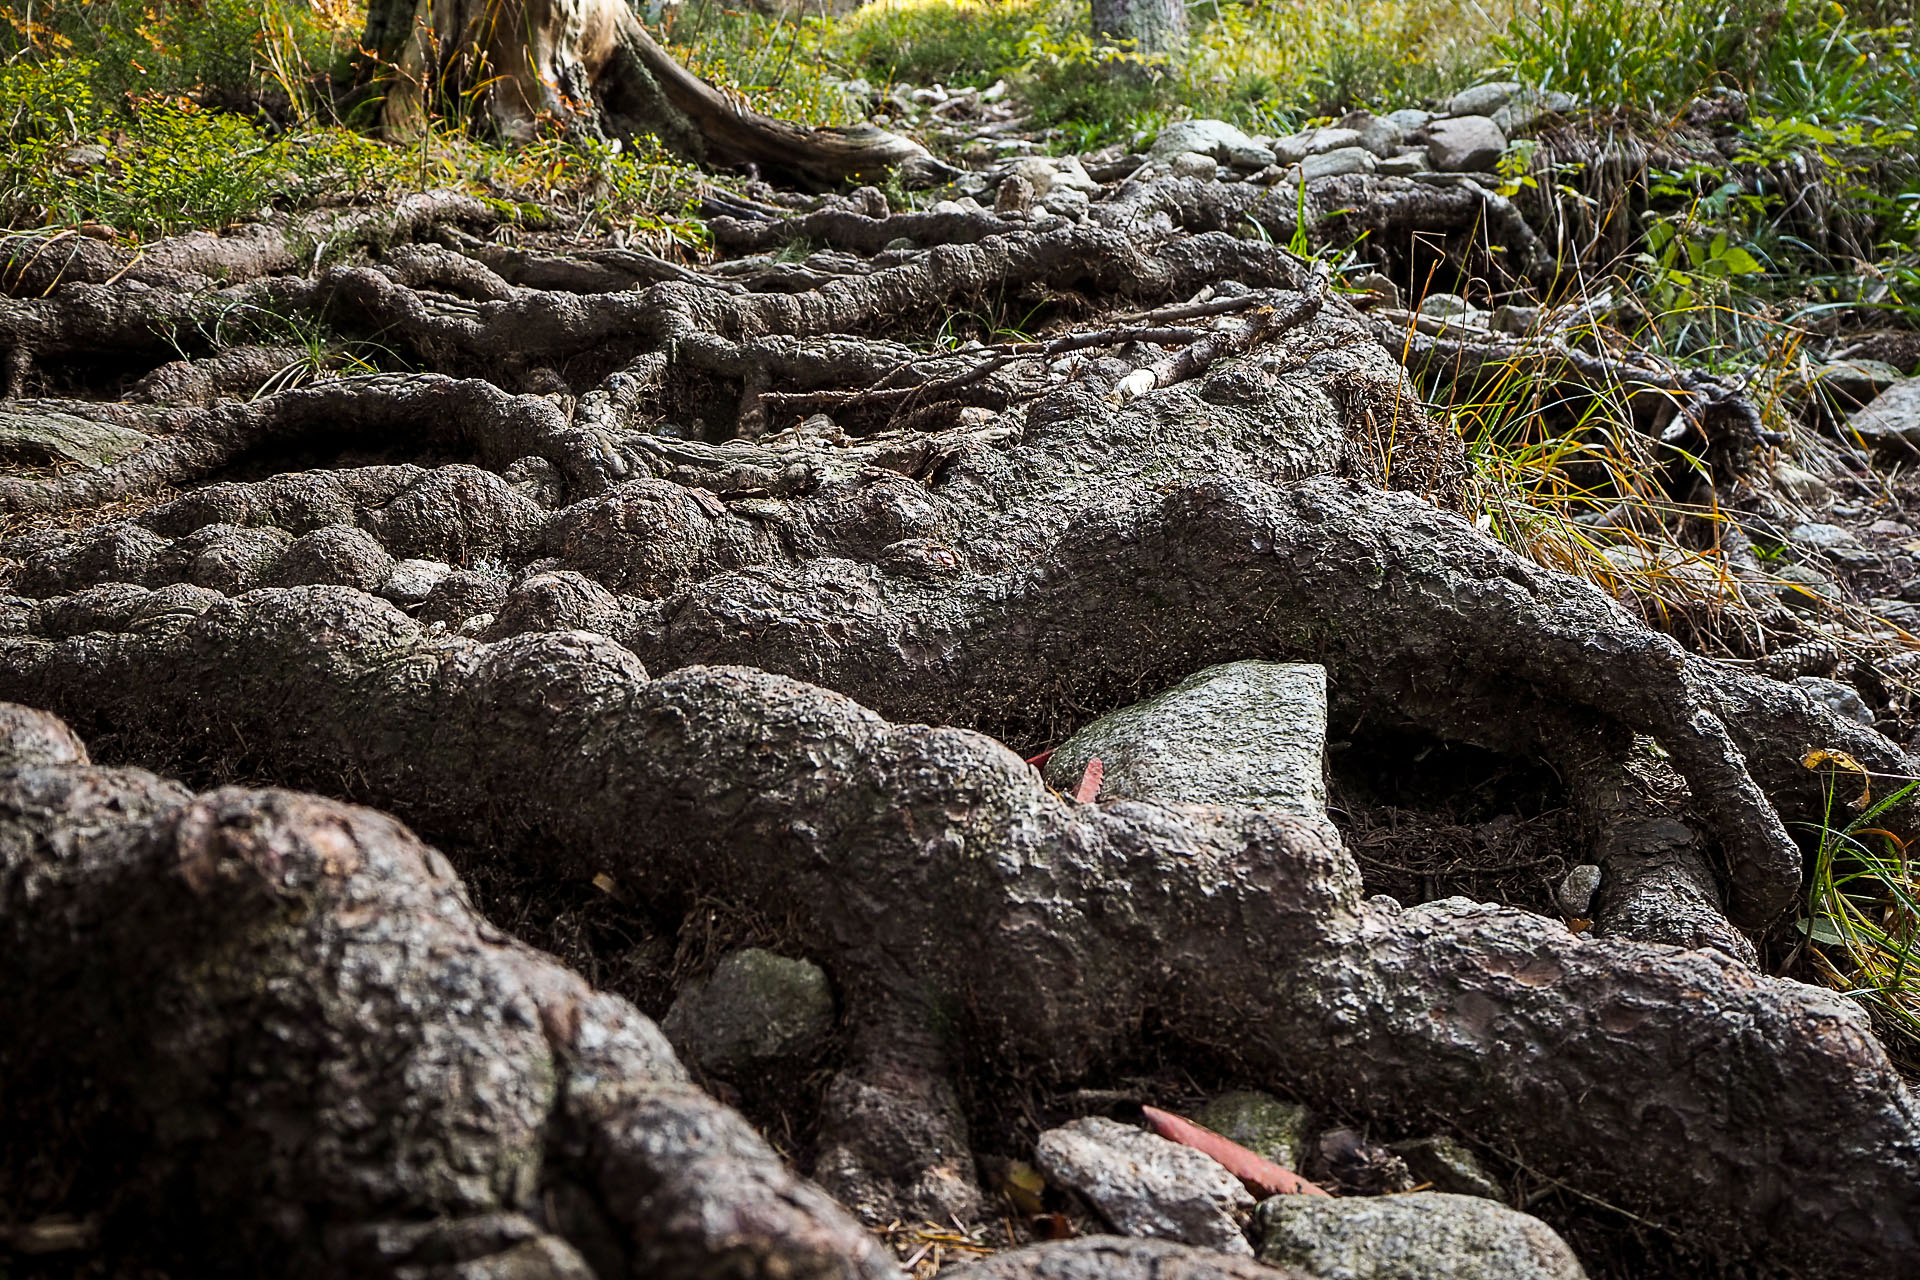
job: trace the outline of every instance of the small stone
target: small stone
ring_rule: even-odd
[[[1920,378],[1907,378],[1889,387],[1863,408],[1853,413],[1848,420],[1849,429],[1870,445],[1900,444],[1909,447],[1920,446]]]
[[[396,562],[391,573],[378,594],[403,607],[419,606],[427,600],[436,586],[453,571],[451,566],[443,562],[423,559],[404,559]]]
[[[1788,533],[1788,540],[1801,547],[1815,550],[1840,564],[1861,565],[1876,563],[1879,557],[1861,544],[1851,531],[1841,526],[1822,522],[1809,522],[1794,526]]]
[[[1812,374],[1814,384],[1846,410],[1858,409],[1870,403],[1883,392],[1905,380],[1903,372],[1889,362],[1866,358],[1851,358],[1818,367]]]
[[[1832,498],[1832,491],[1826,481],[1810,472],[1781,460],[1773,466],[1773,477],[1781,490],[1802,503],[1813,505],[1823,505]]]
[[[1203,179],[1211,179],[1216,175],[1217,165],[1213,158],[1203,153],[1192,151],[1176,154],[1165,160],[1168,171],[1176,177]]]
[[[1372,153],[1358,146],[1351,146],[1310,155],[1301,162],[1301,172],[1306,181],[1347,174],[1373,172],[1379,163]]]
[[[1066,219],[1077,220],[1086,214],[1090,206],[1090,199],[1086,192],[1075,188],[1056,185],[1042,201],[1042,206],[1049,212]],[[1212,165],[1209,160],[1208,168],[1211,173]]]
[[[1103,1117],[1087,1117],[1041,1134],[1036,1147],[1036,1163],[1050,1180],[1083,1196],[1117,1232],[1127,1235],[1172,1240],[1245,1256],[1254,1252],[1240,1229],[1255,1202],[1242,1183],[1219,1163],[1195,1150]]]
[[[1342,118],[1337,127],[1355,131],[1358,145],[1381,158],[1393,157],[1404,143],[1404,132],[1397,124],[1366,111],[1355,111]]]
[[[1438,170],[1449,172],[1485,172],[1493,170],[1507,146],[1507,140],[1495,123],[1485,115],[1470,115],[1435,121],[1428,129],[1427,149],[1430,160]]]
[[[1593,864],[1578,864],[1569,871],[1555,891],[1555,901],[1564,916],[1570,919],[1586,919],[1591,918],[1594,897],[1601,882],[1601,868]]]
[[[1474,86],[1455,94],[1448,104],[1449,114],[1454,117],[1488,116],[1526,92],[1523,85],[1513,81],[1497,81]]]
[[[1815,603],[1809,596],[1836,602],[1843,597],[1837,586],[1829,577],[1805,565],[1788,565],[1774,570],[1773,575],[1778,582],[1777,595],[1782,602],[1790,607],[1809,608]]]
[[[1912,535],[1913,527],[1903,522],[1886,519],[1880,519],[1870,523],[1866,532],[1879,536],[1892,537],[1907,537]]]
[[[109,157],[105,148],[92,144],[81,144],[69,148],[62,153],[62,162],[70,167],[82,169],[96,167],[106,163]]]
[[[1306,1152],[1311,1120],[1310,1110],[1298,1104],[1281,1101],[1265,1093],[1254,1091],[1236,1091],[1221,1095],[1205,1105],[1193,1119],[1200,1124],[1286,1169],[1298,1171]]]
[[[1431,171],[1432,166],[1425,147],[1405,150],[1378,162],[1376,170],[1383,175],[1404,177]]]
[[[1256,1217],[1264,1241],[1259,1257],[1271,1265],[1297,1267],[1328,1280],[1585,1280],[1585,1272],[1567,1244],[1547,1224],[1484,1198],[1429,1192],[1391,1196],[1331,1198],[1281,1195],[1264,1201]]]
[[[1471,321],[1483,314],[1462,296],[1449,293],[1432,293],[1423,298],[1418,307],[1419,314],[1436,318],[1450,320]]]
[[[905,236],[892,239],[884,246],[886,250],[897,251],[914,251],[918,246],[914,240]]]
[[[0,411],[0,459],[15,460],[34,465],[65,462],[91,469],[105,467],[148,445],[150,438],[139,431],[62,412],[44,410],[31,412]]]
[[[1820,676],[1804,675],[1794,679],[1793,683],[1807,692],[1842,718],[1870,727],[1875,724],[1875,716],[1855,689],[1836,680]],[[1902,605],[1898,602],[1888,601],[1891,606],[1919,613],[1912,606]],[[1897,619],[1891,619],[1904,628],[1907,624]]]
[[[995,212],[1004,218],[1024,218],[1033,206],[1035,198],[1035,188],[1028,178],[1018,172],[1008,174],[1002,181],[996,194]]]
[[[1376,270],[1359,276],[1351,282],[1351,286],[1360,296],[1355,298],[1356,306],[1378,305],[1398,309],[1402,304],[1402,298],[1398,287],[1392,279]]]
[[[1431,1184],[1431,1189],[1443,1193],[1464,1195],[1499,1201],[1505,1198],[1501,1189],[1486,1172],[1474,1154],[1458,1141],[1445,1135],[1390,1144],[1390,1149],[1404,1161],[1417,1183]]]
[[[704,1068],[724,1074],[783,1060],[802,1058],[816,1050],[833,1031],[835,1005],[828,978],[818,965],[753,947],[727,953],[707,980],[694,979],[682,986],[660,1027],[678,1051]]]
[[[1259,145],[1250,137],[1233,125],[1217,120],[1188,120],[1174,123],[1163,129],[1155,139],[1149,153],[1154,160],[1167,161],[1186,152],[1197,152],[1208,156],[1216,162],[1245,170],[1256,171],[1275,161],[1276,157],[1270,149]]]
[[[1436,118],[1434,113],[1414,108],[1401,108],[1388,113],[1383,118],[1402,130],[1404,134],[1411,134],[1426,127]]]

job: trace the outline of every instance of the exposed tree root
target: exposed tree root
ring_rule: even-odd
[[[10,978],[0,995],[9,1033],[0,1049],[0,1117],[9,1136],[0,1181],[9,1212],[109,1210],[107,1249],[149,1259],[178,1249],[190,1272],[311,1276],[446,1275],[481,1260],[519,1277],[784,1275],[842,1277],[894,1275],[882,1251],[828,1197],[794,1177],[741,1119],[693,1088],[653,1023],[479,920],[447,861],[386,816],[295,793],[224,788],[200,796],[139,770],[95,768],[57,720],[0,706],[0,947]],[[63,1189],[67,1203],[33,1204],[50,1184]]]
[[[103,280],[0,306],[0,330],[49,365],[117,343],[151,351],[156,316],[181,325],[266,300],[401,349],[434,372],[321,382],[240,403],[92,408],[154,441],[106,467],[0,481],[0,510],[51,511],[198,484],[132,521],[15,537],[0,612],[0,694],[64,714],[106,754],[204,777],[244,772],[378,803],[432,833],[549,859],[555,875],[608,875],[649,901],[705,893],[799,923],[802,947],[831,970],[851,1012],[844,1070],[827,1092],[815,1173],[868,1218],[979,1207],[957,1072],[1005,1067],[1059,1082],[1100,1073],[1158,1037],[1352,1113],[1413,1122],[1432,1115],[1725,1261],[1892,1271],[1920,1260],[1920,1117],[1857,1008],[1825,992],[1760,976],[1742,927],[1771,923],[1800,891],[1800,857],[1783,821],[1817,814],[1821,781],[1799,765],[1809,747],[1841,748],[1874,770],[1910,771],[1905,754],[1797,688],[1686,653],[1594,588],[1511,555],[1454,513],[1465,467],[1371,327],[1294,257],[1226,229],[1278,212],[1266,189],[1167,181],[1124,190],[1085,224],[823,263],[803,292],[763,292],[765,264],[731,278],[625,261],[503,256],[439,227],[372,259],[183,296]],[[1518,911],[1448,900],[1399,911],[1364,902],[1354,861],[1311,829],[1255,812],[1066,803],[996,741],[1041,742],[1217,660],[1254,656],[1324,662],[1338,731],[1408,728],[1560,767],[1605,880],[1597,939]],[[1037,336],[930,354],[910,347],[958,310],[1050,306]],[[552,1151],[550,1107],[517,1129],[590,1193],[641,1158],[609,1137]],[[325,1200],[356,1220],[526,1212],[520,1182],[458,1203]],[[807,1217],[815,1194],[768,1171],[767,1239],[842,1240],[843,1219]],[[307,800],[220,793],[263,832],[374,823]],[[865,198],[808,226],[860,253],[905,225]],[[1657,823],[1630,750],[1635,733],[1665,750],[1685,823]],[[223,904],[254,947],[308,965],[322,925],[272,924]],[[265,1184],[259,1241],[306,1232]],[[186,799],[169,789],[126,827],[172,831]],[[327,454],[373,445],[391,465],[327,467]],[[694,1145],[732,1121],[680,1121],[659,1121]],[[72,899],[97,915],[116,892],[80,878]],[[654,1130],[626,1111],[618,1141],[645,1146]],[[255,481],[283,453],[324,464]],[[199,921],[194,871],[169,908]],[[584,1253],[591,1231],[540,1224]],[[367,1105],[384,1115],[413,1104],[374,1090]],[[1480,218],[1483,197],[1434,188]],[[627,1266],[655,1246],[620,1236]],[[155,1138],[163,1161],[203,1158]],[[658,1157],[705,1167],[690,1144]]]

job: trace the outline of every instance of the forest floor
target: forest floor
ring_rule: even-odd
[[[899,723],[884,786],[907,788],[916,749],[1002,804],[992,766],[907,723],[966,724],[1031,757],[1254,634],[1235,600],[1189,601],[1208,636],[1168,642],[1171,624],[1115,622],[1018,573],[1023,560],[1116,598],[1199,542],[1232,545],[1243,485],[1300,481],[1304,493],[1324,474],[1364,482],[1353,546],[1407,494],[1456,513],[1498,553],[1591,583],[1712,672],[1726,729],[1802,753],[1824,801],[1783,812],[1808,864],[1783,909],[1740,935],[1760,971],[1837,990],[1866,1010],[1893,1069],[1920,1071],[1920,917],[1904,797],[1920,717],[1920,54],[1902,6],[1772,3],[1733,28],[1709,4],[1587,0],[1509,14],[1444,0],[1196,5],[1191,50],[1169,60],[1099,46],[1072,3],[892,3],[829,18],[671,6],[656,24],[678,57],[769,113],[819,125],[870,119],[922,141],[954,175],[938,186],[799,192],[773,174],[704,174],[649,146],[560,133],[513,147],[475,139],[453,118],[404,145],[360,133],[345,82],[362,16],[353,3],[71,4],[0,9],[8,364],[0,410],[1,572],[19,605],[5,688],[44,691],[104,759],[173,771],[193,786],[293,784],[398,811],[451,857],[483,918],[656,1019],[730,951],[828,952],[806,883],[740,871],[622,872],[620,821],[593,808],[517,826],[491,811],[547,801],[402,770],[406,720],[351,700],[374,687],[411,697],[377,661],[312,703],[377,746],[278,741],[273,716],[233,709],[231,733],[128,708],[115,681],[203,679],[206,707],[245,706],[218,665],[160,643],[115,589],[354,587],[397,604],[426,647],[577,629],[614,637],[656,677],[696,663],[760,666],[849,695]],[[1369,894],[1411,908],[1461,897],[1563,922],[1562,883],[1595,841],[1572,761],[1496,730],[1501,661],[1637,737],[1647,811],[1691,815],[1710,766],[1669,747],[1686,715],[1589,686],[1493,636],[1460,678],[1482,705],[1434,711],[1420,701],[1422,663],[1381,637],[1444,612],[1429,602],[1297,641],[1416,708],[1389,726],[1361,702],[1333,707],[1327,810]],[[952,1223],[904,1215],[880,1235],[914,1274],[1099,1223],[1081,1199],[1027,1187],[1035,1138],[1074,1117],[1193,1110],[1247,1080],[1250,1059],[1203,1024],[1143,1023],[1085,1071],[1018,1048],[1024,1005],[946,1080],[991,1197]],[[1401,435],[1376,423],[1378,369],[1314,375],[1349,392],[1346,452],[1300,465],[1162,442],[1140,396],[1193,385],[1226,423],[1278,410],[1215,369],[1266,343],[1304,368],[1336,340],[1382,347],[1422,401]],[[1671,1226],[1685,1187],[1626,1207],[1608,1197],[1636,1157],[1609,1153],[1588,1184],[1535,1156],[1546,1122],[1508,1144],[1465,1131],[1509,1203],[1554,1223],[1593,1274],[1821,1272],[1803,1253],[1772,1261]],[[762,1071],[699,1070],[696,1079],[801,1170],[851,1148],[833,1082],[879,1079],[868,1026],[843,1009],[843,1033]],[[1038,423],[1073,383],[1099,389],[1072,421],[1112,445],[1111,476],[1034,426],[1021,479],[979,461],[1017,410]],[[1298,1089],[1326,1131],[1423,1140],[1441,1108],[1430,1100],[1370,1111],[1314,1061]],[[1759,676],[1864,732],[1863,746],[1734,723]],[[611,498],[657,481],[715,520],[711,545],[677,541]],[[304,690],[310,677],[272,626],[201,602],[232,646]],[[1011,599],[1079,647],[1031,670],[985,618]],[[710,795],[687,801],[689,844],[722,849],[759,820]],[[1746,819],[1709,814],[1738,918]],[[418,530],[395,512],[471,462],[506,482],[454,480]],[[1497,122],[1494,151],[1448,157],[1448,119]],[[0,1166],[0,1186],[57,1218],[68,1206],[19,1170]],[[1272,597],[1295,611],[1343,589],[1309,574]],[[1219,549],[1220,595],[1269,590]],[[875,597],[828,562],[872,562],[892,576]],[[990,676],[946,653],[956,636],[1007,663]],[[341,511],[365,544],[308,545]],[[1621,681],[1658,683],[1641,650],[1620,650]],[[863,962],[905,941],[833,939]],[[918,515],[919,484],[968,514]],[[760,758],[714,729],[715,760]],[[802,640],[741,621],[801,617]],[[1126,459],[1164,446],[1169,480]],[[396,565],[452,571],[403,588]],[[4,1252],[0,1276],[42,1273]],[[109,659],[82,641],[129,636]]]

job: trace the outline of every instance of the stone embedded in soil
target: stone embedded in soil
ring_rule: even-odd
[[[1373,153],[1359,145],[1335,149],[1306,157],[1301,163],[1302,176],[1307,181],[1349,174],[1374,172],[1378,163]]]
[[[1304,1268],[1324,1280],[1584,1280],[1585,1272],[1567,1244],[1544,1222],[1480,1197],[1421,1191],[1397,1196],[1336,1198],[1296,1196],[1273,1197],[1262,1204],[1255,1217],[1263,1262]]]
[[[1275,156],[1270,149],[1259,145],[1248,135],[1236,127],[1219,120],[1187,120],[1168,125],[1155,139],[1149,153],[1155,160],[1168,160],[1183,153],[1200,152],[1220,163],[1247,170],[1258,170],[1274,162]]]
[[[1447,172],[1491,172],[1506,149],[1507,140],[1493,120],[1483,115],[1469,115],[1436,121],[1428,127],[1427,153],[1435,168]]]
[[[1488,116],[1525,93],[1524,85],[1513,81],[1498,81],[1473,86],[1456,93],[1448,103],[1449,114],[1456,117],[1473,116]]]
[[[146,446],[150,438],[135,430],[56,411],[41,410],[30,413],[0,411],[0,459],[15,460],[32,465],[67,463],[93,469],[106,466]]]
[[[1857,433],[1868,445],[1887,445],[1920,446],[1920,378],[1903,380],[1882,392],[1873,401],[1851,415],[1848,421],[1849,431]]]
[[[1601,868],[1594,864],[1578,864],[1569,871],[1555,891],[1555,902],[1565,916],[1576,919],[1590,917],[1594,895],[1600,886],[1602,875]]]
[[[1105,769],[1100,797],[1272,809],[1303,818],[1331,832],[1325,806],[1326,674],[1320,665],[1246,660],[1205,668],[1164,693],[1085,725],[1054,752],[1045,770],[1050,786],[1070,790],[1097,756]]]
[[[684,985],[660,1026],[679,1053],[709,1070],[723,1074],[781,1060],[801,1058],[821,1046],[834,1027],[835,1003],[827,975],[815,964],[748,947],[725,955],[708,979],[694,979]]]
[[[1855,689],[1838,681],[1823,677],[1807,675],[1797,678],[1792,682],[1845,718],[1870,727],[1875,723],[1875,716]],[[1897,617],[1890,619],[1904,626],[1908,624]],[[1913,620],[1920,623],[1920,617]]]
[[[1501,1190],[1470,1150],[1454,1139],[1443,1135],[1390,1144],[1389,1149],[1406,1163],[1409,1171],[1419,1184],[1428,1184],[1435,1191],[1501,1201],[1505,1198]]]
[[[939,1273],[948,1280],[1317,1280],[1299,1271],[1269,1267],[1244,1256],[1228,1255],[1168,1241],[1106,1236],[1089,1236],[1070,1240],[1047,1242],[1001,1253]]]
[[[1285,1102],[1259,1091],[1234,1091],[1213,1099],[1194,1116],[1195,1121],[1288,1170],[1299,1170],[1306,1151],[1312,1115],[1307,1108],[1295,1103]]]
[[[1177,1241],[1247,1256],[1253,1252],[1239,1226],[1255,1203],[1241,1182],[1211,1157],[1135,1127],[1101,1117],[1087,1117],[1041,1134],[1036,1147],[1036,1163],[1053,1183],[1081,1194],[1117,1230],[1128,1235]]]
[[[1876,563],[1880,557],[1863,545],[1852,531],[1842,526],[1824,522],[1808,522],[1796,525],[1788,532],[1788,540],[1800,547],[1816,551],[1837,563],[1848,565],[1868,565]]]

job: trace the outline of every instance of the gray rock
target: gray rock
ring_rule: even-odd
[[[1876,598],[1873,602],[1873,612],[1881,618],[1910,633],[1920,634],[1920,603],[1888,598]]]
[[[1169,125],[1156,137],[1149,153],[1155,160],[1166,160],[1185,152],[1198,152],[1209,156],[1217,162],[1246,170],[1258,170],[1276,161],[1271,149],[1261,146],[1235,126],[1219,120],[1188,120]]]
[[[1376,172],[1390,176],[1408,176],[1432,171],[1432,166],[1425,147],[1405,149],[1394,156],[1378,161]]]
[[[818,1047],[834,1029],[835,1005],[827,976],[817,965],[752,947],[728,953],[718,964],[710,978],[685,983],[660,1026],[677,1051],[709,1070],[724,1073],[805,1055]]]
[[[1564,114],[1576,109],[1577,101],[1572,95],[1559,92],[1544,93],[1534,90],[1524,90],[1506,103],[1488,114],[1507,137],[1511,137],[1532,127],[1545,117]]]
[[[1809,522],[1796,525],[1787,533],[1789,541],[1801,547],[1817,551],[1838,563],[1855,565],[1874,564],[1879,557],[1863,545],[1852,532],[1842,526],[1821,522]]]
[[[1417,1184],[1430,1184],[1432,1190],[1504,1202],[1504,1194],[1471,1151],[1451,1137],[1436,1136],[1391,1144],[1389,1149],[1404,1161]]]
[[[1428,129],[1427,148],[1429,157],[1436,169],[1448,172],[1484,172],[1493,170],[1507,146],[1507,139],[1493,120],[1483,115],[1469,115],[1435,121]]]
[[[1372,153],[1359,146],[1351,146],[1307,156],[1301,163],[1302,176],[1306,181],[1345,174],[1374,172],[1378,162]]]
[[[1086,214],[1090,206],[1090,198],[1084,190],[1056,185],[1041,202],[1044,209],[1058,216],[1072,220],[1077,220]],[[1208,166],[1211,173],[1212,166],[1209,160]]]
[[[1246,1256],[1230,1256],[1169,1241],[1137,1239],[1110,1235],[1096,1235],[1029,1245],[939,1272],[949,1280],[1306,1280],[1296,1272],[1281,1272],[1258,1263]]]
[[[1324,154],[1331,151],[1361,146],[1361,135],[1358,130],[1341,128],[1319,127],[1274,139],[1272,149],[1277,163],[1288,165],[1298,164],[1310,156]]]
[[[1903,380],[1889,387],[1863,408],[1851,414],[1848,424],[1851,431],[1857,433],[1868,445],[1882,445],[1897,442],[1910,446],[1920,446],[1920,377]]]
[[[1487,116],[1526,93],[1524,86],[1515,81],[1499,81],[1474,86],[1455,94],[1448,104],[1448,113],[1453,117]]]
[[[1805,675],[1796,678],[1793,683],[1807,692],[1841,717],[1869,727],[1875,723],[1875,715],[1854,688],[1835,680],[1818,676]],[[1895,601],[1883,602],[1919,615],[1912,605],[1903,605]],[[1920,616],[1916,616],[1914,621],[1920,622]],[[1907,623],[1899,622],[1904,628]]]
[[[1357,306],[1379,305],[1398,309],[1402,304],[1402,296],[1396,283],[1389,277],[1377,271],[1372,271],[1351,280],[1351,287],[1363,296],[1354,298]]]
[[[0,411],[0,458],[37,465],[59,462],[75,463],[90,469],[107,466],[147,445],[149,437],[138,431],[57,411]]]
[[[1080,1193],[1115,1229],[1126,1235],[1172,1240],[1248,1257],[1254,1252],[1240,1229],[1255,1201],[1240,1181],[1210,1157],[1132,1126],[1101,1117],[1087,1117],[1042,1134],[1036,1146],[1036,1165],[1056,1184]]]
[[[1225,1094],[1208,1102],[1193,1119],[1200,1124],[1286,1169],[1299,1171],[1311,1134],[1311,1113],[1304,1106],[1279,1100],[1265,1093],[1254,1091],[1238,1091]]]
[[[1826,575],[1805,565],[1788,565],[1772,571],[1779,584],[1777,593],[1782,602],[1790,606],[1807,607],[1814,603],[1807,597],[1816,596],[1833,602],[1843,598],[1838,586]]]
[[[1393,157],[1404,143],[1404,131],[1397,125],[1386,119],[1365,111],[1355,111],[1342,118],[1338,127],[1355,131],[1358,138],[1358,145],[1381,158]]]
[[[1216,175],[1217,167],[1216,161],[1209,155],[1194,150],[1173,155],[1163,162],[1172,176],[1203,179],[1211,179]]]
[[[1055,158],[1028,155],[1016,160],[1009,165],[1003,178],[1020,177],[1032,186],[1034,199],[1043,200],[1055,190],[1063,189],[1080,191],[1090,196],[1098,192],[1099,185],[1075,156]]]
[[[1246,660],[1205,668],[1168,691],[1086,725],[1053,753],[1045,772],[1050,785],[1063,790],[1075,784],[1092,757],[1104,762],[1103,798],[1270,808],[1328,825],[1323,757],[1326,728],[1325,670],[1322,666]]]
[[[1483,314],[1463,297],[1449,293],[1431,293],[1421,300],[1418,309],[1419,314],[1441,319],[1456,320],[1463,322],[1474,322]]]
[[[1334,1198],[1283,1195],[1264,1201],[1256,1217],[1263,1240],[1260,1258],[1269,1264],[1301,1267],[1323,1280],[1584,1280],[1585,1272],[1565,1242],[1543,1222],[1484,1198],[1429,1192],[1390,1196]]]
[[[1383,118],[1397,126],[1406,134],[1411,134],[1428,126],[1435,117],[1434,113],[1414,108],[1401,108],[1386,114]]]
[[[1826,481],[1817,475],[1783,460],[1775,463],[1773,470],[1774,480],[1781,490],[1802,503],[1813,505],[1823,505],[1832,498],[1832,490]]]
[[[1870,403],[1885,390],[1906,380],[1903,371],[1886,361],[1864,358],[1851,358],[1816,367],[1812,375],[1814,384],[1847,409],[1858,409]]]
[[[1572,867],[1555,891],[1555,903],[1566,917],[1577,919],[1591,918],[1593,899],[1601,882],[1601,868],[1593,864],[1580,864]]]
[[[383,597],[402,606],[416,606],[425,602],[436,586],[453,571],[451,566],[443,562],[423,559],[404,559],[396,562],[388,579],[379,592]]]

